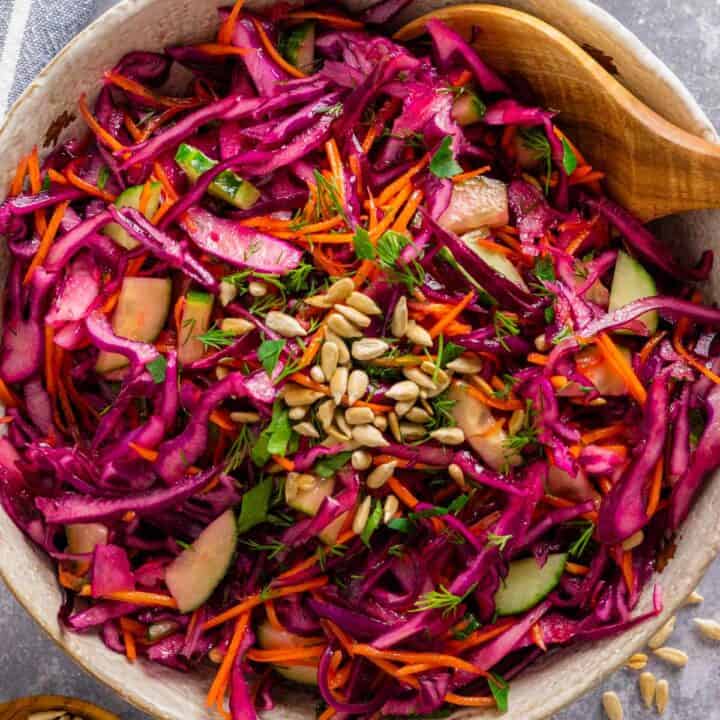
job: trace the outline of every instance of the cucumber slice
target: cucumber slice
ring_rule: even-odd
[[[81,554],[93,552],[97,544],[107,544],[109,531],[106,526],[99,523],[78,523],[66,526],[66,535],[68,543],[68,552]]]
[[[298,481],[302,478],[313,477],[289,472],[285,484],[285,498],[288,505],[294,509],[309,515],[314,516],[325,498],[331,495],[334,489],[334,477],[324,478],[315,477],[315,485],[309,489],[300,488],[305,484]]]
[[[457,97],[454,102],[451,113],[453,118],[459,125],[464,126],[472,124],[480,121],[484,118],[486,111],[486,106],[478,96],[471,92],[467,91]]]
[[[112,326],[116,335],[125,338],[145,342],[151,342],[155,340],[165,324],[169,310],[172,290],[172,284],[170,278],[126,277],[123,281],[117,306],[113,317]],[[98,357],[96,368],[97,373],[106,373],[126,367],[128,363],[127,358],[120,354],[101,351]]]
[[[197,337],[206,333],[209,327],[215,297],[207,293],[196,291],[190,291],[187,295],[183,310],[178,342],[178,361],[182,364],[188,364],[202,358],[205,353],[205,347],[202,342],[198,341]]]
[[[518,270],[508,258],[508,257],[500,252],[494,251],[486,246],[478,244],[475,240],[487,238],[488,233],[483,229],[464,234],[461,238],[469,248],[495,270],[522,289],[526,291],[528,290],[527,286]]]
[[[258,641],[261,648],[270,650],[295,648],[314,644],[315,640],[310,640],[287,631],[274,628],[266,622],[259,625],[257,629]],[[287,679],[306,685],[317,685],[317,666],[285,666],[273,664],[274,669]]]
[[[538,566],[535,558],[528,558],[516,561],[510,563],[508,575],[495,596],[496,611],[499,616],[513,615],[527,611],[543,600],[558,584],[564,571],[567,559],[567,553],[551,554],[542,568]]]
[[[204,529],[192,545],[175,558],[166,570],[165,581],[170,593],[177,602],[179,611],[185,613],[195,610],[206,601],[226,574],[232,560],[237,545],[237,532],[235,516],[232,510],[227,510]]]
[[[118,224],[113,222],[106,225],[101,232],[112,239],[119,245],[129,250],[137,248],[139,244],[127,231]],[[144,185],[138,185],[127,188],[117,197],[114,205],[118,208],[128,207],[139,210],[141,197]],[[149,219],[156,213],[161,203],[160,199],[162,187],[161,183],[155,182],[151,184],[149,198],[144,215]]]
[[[315,39],[315,25],[312,21],[307,21],[290,29],[281,41],[282,52],[286,59],[293,65],[299,69],[308,72],[313,68],[314,61]]]
[[[609,308],[610,312],[643,298],[657,296],[657,288],[654,279],[640,263],[625,252],[620,251],[617,259],[610,293]],[[659,317],[657,311],[650,311],[637,319],[644,324],[651,335],[657,330]]]
[[[252,207],[260,195],[260,191],[253,185],[230,170],[225,170],[218,175],[208,187],[208,193],[240,209],[246,210]],[[193,184],[202,174],[219,164],[198,149],[182,142],[176,153],[175,160]]]

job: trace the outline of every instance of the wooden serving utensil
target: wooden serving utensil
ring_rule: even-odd
[[[78,717],[84,720],[121,720],[117,716],[94,705],[85,701],[65,696],[42,695],[22,698],[0,704],[0,720],[27,720],[34,715],[42,716],[53,711],[59,714],[65,713],[72,717]]]
[[[582,48],[554,27],[524,12],[488,4],[468,4],[444,8],[412,21],[395,34],[395,39],[408,41],[424,33],[425,23],[432,18],[441,20],[469,41],[489,65],[505,75],[520,75],[527,79],[544,107],[560,111],[559,123],[596,169],[607,173],[607,186],[614,199],[645,221],[696,209],[720,208],[720,146],[693,135],[667,121],[635,97]]]

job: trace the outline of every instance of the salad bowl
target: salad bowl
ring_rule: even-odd
[[[216,24],[216,10],[221,0],[123,0],[72,41],[28,88],[9,113],[0,132],[0,185],[6,193],[19,160],[37,142],[46,151],[73,132],[77,118],[76,99],[83,92],[92,97],[98,88],[101,75],[125,53],[136,49],[159,50],[166,46],[207,40]],[[678,536],[674,558],[655,581],[663,587],[664,613],[616,638],[551,653],[514,682],[508,719],[537,720],[557,712],[622,664],[667,619],[695,587],[720,547],[720,527],[716,521],[720,507],[720,484],[710,481]],[[121,656],[108,651],[98,636],[63,633],[56,616],[62,600],[49,560],[36,550],[4,513],[0,515],[0,572],[13,593],[41,627],[89,672],[150,715],[170,720],[211,717],[203,702],[208,679],[200,673],[188,676],[141,662],[130,664]],[[552,3],[535,0],[509,0],[500,4],[535,14],[560,29],[618,73],[616,77],[649,106],[680,127],[713,141],[715,132],[695,101],[668,69],[618,23],[587,0],[556,0]],[[666,220],[657,229],[667,241],[681,244],[686,254],[712,245],[714,237],[720,237],[720,212],[703,212]],[[291,690],[267,717],[286,719],[314,717],[315,705],[311,695]],[[397,25],[448,3],[419,0],[404,8]],[[704,289],[709,300],[720,301],[719,281],[713,277]],[[467,709],[456,716],[491,717],[496,713]],[[651,606],[652,582],[641,603],[640,612]],[[7,271],[0,264],[0,276]]]

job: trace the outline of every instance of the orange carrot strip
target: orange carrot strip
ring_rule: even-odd
[[[283,70],[293,77],[298,78],[304,78],[308,76],[292,64],[287,62],[277,50],[268,36],[259,20],[253,17],[250,18],[256,30],[263,46],[269,57]]]
[[[538,365],[543,366],[547,364],[548,360],[547,356],[534,352],[528,354],[527,358],[528,362]]]
[[[130,663],[134,662],[137,658],[137,653],[136,649],[135,638],[132,632],[132,628],[134,624],[140,625],[144,632],[144,627],[138,623],[133,623],[133,621],[126,618],[120,618],[120,625],[122,632],[126,655]]]
[[[150,196],[152,189],[152,182],[149,178],[144,184],[141,193],[138,205],[138,209],[143,215],[147,215],[147,207],[150,200]]]
[[[496,702],[492,697],[484,696],[461,696],[454,693],[447,693],[444,698],[445,702],[450,704],[467,707],[490,708],[496,707]]]
[[[230,418],[228,413],[222,410],[216,409],[209,415],[209,420],[218,427],[229,432],[234,432],[238,428]]]
[[[65,184],[65,185],[69,184],[67,178],[59,172],[51,168],[47,169],[47,175],[52,182],[59,184]]]
[[[461,652],[489,641],[501,635],[518,621],[514,619],[506,619],[490,627],[477,630],[463,640],[453,641],[449,643],[448,648],[455,652]]]
[[[355,407],[365,407],[370,409],[377,413],[387,413],[392,411],[393,407],[389,405],[375,403],[358,400],[352,405]]]
[[[162,166],[158,161],[153,164],[153,171],[155,175],[162,184],[165,195],[168,200],[176,201],[178,199],[178,195],[169,179],[168,178]]]
[[[329,706],[319,715],[317,720],[330,720],[336,713],[335,709],[331,706]]]
[[[279,455],[273,455],[272,458],[274,462],[288,472],[293,472],[295,468],[295,465],[293,461]]]
[[[352,242],[354,237],[354,233],[346,233],[304,234],[297,237],[298,233],[290,233],[276,232],[273,234],[282,239],[291,239],[295,237],[300,241],[322,244],[347,244]]]
[[[242,9],[245,0],[236,0],[236,1],[231,11],[228,16],[223,22],[219,30],[217,37],[217,43],[223,45],[227,45],[231,43],[236,23]]]
[[[682,343],[682,338],[687,327],[687,318],[682,318],[676,325],[673,335],[673,346],[678,354],[689,364],[716,384],[720,384],[720,377],[710,369],[706,367],[704,363],[697,359],[690,351],[686,349]]]
[[[631,550],[623,552],[621,566],[622,575],[629,593],[632,594],[634,585],[634,573],[633,566],[632,551]]]
[[[387,186],[377,198],[377,205],[382,206],[388,203],[401,190],[411,182],[412,178],[424,168],[428,164],[430,157],[428,153],[424,157],[403,174]]]
[[[571,562],[566,562],[565,571],[573,575],[583,576],[588,575],[590,571],[589,567],[578,564]]]
[[[652,336],[642,348],[639,354],[639,358],[641,365],[645,364],[656,347],[663,340],[667,333],[667,331],[663,330]]]
[[[86,123],[95,135],[97,139],[113,151],[122,151],[127,148],[113,136],[103,127],[99,123],[89,110],[87,103],[86,94],[81,94],[79,101],[79,109],[82,116]]]
[[[295,372],[290,375],[288,379],[295,383],[314,391],[329,395],[330,393],[328,386],[317,383],[310,378],[301,373]]]
[[[106,599],[146,606],[156,606],[177,609],[177,603],[174,598],[168,595],[157,593],[137,591],[116,591],[104,595]]]
[[[564,508],[573,507],[575,503],[566,499],[546,494],[542,499],[543,502],[553,507],[560,508]],[[597,522],[598,514],[595,510],[582,514],[581,517],[595,523]]]
[[[479,389],[473,386],[467,386],[466,390],[469,394],[490,407],[501,410],[510,411],[523,408],[523,404],[519,399],[512,397],[503,400],[489,396]]]
[[[381,650],[365,644],[355,644],[353,648],[353,654],[371,658],[377,658],[408,663],[422,663],[437,667],[448,667],[480,675],[487,676],[487,672],[463,659],[450,655],[431,652],[414,652],[390,650]]]
[[[11,197],[17,196],[22,192],[25,178],[27,172],[29,157],[25,156],[21,160],[17,167],[16,171],[11,184],[9,195]]]
[[[388,481],[389,486],[397,497],[411,510],[417,505],[419,501],[396,477],[392,476]]]
[[[606,174],[599,171],[595,171],[588,174],[581,178],[577,178],[571,177],[569,181],[569,186],[577,186],[581,185],[594,183],[605,178]]]
[[[664,459],[661,457],[655,466],[652,477],[649,491],[646,512],[648,518],[653,517],[657,511],[659,505],[662,487],[664,468]]]
[[[319,588],[327,584],[328,580],[327,576],[321,576],[300,584],[268,590],[261,599],[260,594],[248,596],[245,600],[204,623],[203,629],[208,630],[218,626],[229,620],[239,616],[251,610],[269,599],[274,599]]]
[[[255,662],[265,662],[276,663],[295,660],[307,660],[320,658],[326,648],[325,644],[307,647],[286,649],[264,650],[259,650],[255,649],[248,651],[247,658]]]
[[[303,235],[315,233],[330,230],[344,223],[344,219],[338,216],[334,218],[304,226],[298,229],[298,234]]]
[[[639,380],[633,369],[614,343],[606,333],[601,333],[597,338],[597,343],[604,357],[618,375],[622,377],[626,384],[629,392],[639,404],[644,404],[647,398],[647,393],[644,387]]]
[[[190,47],[196,50],[209,55],[216,56],[225,56],[229,55],[244,56],[251,52],[250,49],[238,47],[226,44],[210,43],[201,43]]]
[[[35,146],[29,156],[28,163],[28,173],[30,181],[30,188],[33,194],[38,194],[41,190],[41,179],[37,146]],[[37,210],[33,214],[37,233],[41,238],[45,233],[47,228],[47,224],[44,210]]]
[[[56,206],[50,221],[42,237],[36,253],[27,271],[23,280],[23,284],[28,284],[31,280],[37,267],[41,266],[44,262],[51,248],[53,242],[65,213],[69,205],[69,201],[65,201]]]
[[[278,577],[278,579],[284,579],[308,569],[317,563],[322,558],[322,553],[319,552],[314,555],[302,561],[290,569],[282,573]],[[351,530],[349,530],[339,536],[336,544],[341,545],[354,537],[356,533]]]
[[[111,203],[115,201],[116,196],[103,190],[79,177],[71,166],[68,166],[65,171],[65,175],[69,182],[71,184],[89,194],[99,198],[106,202]]]
[[[250,613],[246,613],[238,618],[230,643],[220,666],[208,693],[205,704],[209,707],[213,705],[219,696],[221,700],[224,695],[224,690],[221,692],[230,676],[232,666],[239,650],[242,640],[249,624]]]
[[[54,352],[55,348],[54,341],[54,328],[50,325],[46,324],[44,327],[44,337],[45,341],[44,345],[45,355],[45,384],[47,392],[51,397],[55,395],[57,391],[57,377],[54,371]]]
[[[325,335],[325,327],[322,326],[317,329],[305,350],[301,358],[299,367],[304,368],[312,363],[320,349]]]
[[[429,334],[433,338],[437,337],[451,323],[469,306],[475,296],[474,291],[470,290],[459,303],[455,306],[429,330]]]
[[[344,204],[345,191],[343,179],[343,173],[342,162],[337,144],[334,138],[332,138],[325,143],[325,148],[332,174],[334,178],[335,185],[340,197],[341,204]]]
[[[275,629],[281,631],[285,629],[278,617],[275,608],[274,604],[271,600],[267,600],[264,604],[266,615],[271,626]]]
[[[174,204],[174,201],[169,200],[165,200],[152,217],[150,222],[154,225],[157,225],[163,217],[164,217]]]
[[[289,21],[316,20],[323,22],[337,29],[346,29],[350,30],[355,29],[361,30],[365,27],[363,23],[337,14],[309,11],[297,11],[288,14],[287,18]]]
[[[477,169],[456,175],[452,177],[452,182],[455,184],[460,183],[466,181],[483,174],[487,173],[491,168],[489,165],[477,168]]]
[[[393,224],[392,229],[397,232],[404,233],[406,232],[408,224],[413,218],[423,198],[423,192],[419,190],[414,190],[410,196],[407,203]]]
[[[170,108],[179,107],[188,108],[195,107],[199,104],[199,100],[195,97],[189,98],[176,98],[157,94],[145,86],[129,77],[113,71],[105,71],[104,78],[114,85],[128,92],[141,97],[156,104]]]
[[[623,433],[627,430],[627,426],[623,423],[619,422],[596,430],[590,431],[581,435],[581,440],[583,444],[592,444],[601,440],[605,440]]]
[[[20,403],[19,399],[15,396],[2,379],[0,379],[0,401],[5,409],[10,408],[18,407]]]
[[[158,451],[148,448],[139,445],[133,442],[129,442],[128,445],[142,458],[149,462],[155,462],[159,454]]]

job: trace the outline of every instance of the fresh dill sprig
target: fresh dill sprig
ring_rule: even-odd
[[[325,207],[332,210],[334,215],[340,215],[347,223],[348,219],[339,196],[338,191],[334,184],[323,175],[319,170],[315,169],[314,174],[318,195],[318,199],[317,208]]]
[[[570,547],[568,551],[569,555],[577,559],[582,557],[594,535],[595,527],[594,523],[587,521],[584,524],[584,530],[575,542]]]
[[[454,427],[456,423],[453,411],[456,401],[450,398],[448,390],[428,401],[433,409],[432,423],[427,426],[429,431],[445,427]]]
[[[509,336],[518,336],[520,332],[517,316],[512,313],[508,313],[500,311],[496,311],[494,315],[494,325],[496,337],[505,350],[510,350],[505,339]]]
[[[229,450],[225,460],[225,472],[230,473],[239,468],[248,455],[253,444],[257,439],[250,429],[248,425],[241,425],[238,433]]]
[[[207,348],[218,350],[231,345],[237,340],[237,336],[227,331],[223,330],[216,325],[214,325],[204,333],[195,338]]]
[[[474,589],[475,585],[462,596],[456,595],[441,584],[437,590],[427,592],[416,601],[414,612],[418,612],[430,610],[442,610],[443,616],[446,616],[456,610],[457,608]]]
[[[501,553],[504,551],[507,544],[512,538],[514,536],[512,534],[502,535],[497,535],[493,533],[488,533],[487,538],[487,546],[492,547],[497,547]]]
[[[287,546],[279,540],[271,540],[266,543],[261,543],[251,539],[240,540],[242,544],[257,552],[268,552],[268,559],[272,559],[287,549]]]
[[[544,131],[538,128],[528,128],[521,131],[520,136],[524,146],[532,153],[537,160],[542,162],[545,166],[546,177],[545,188],[545,193],[549,193],[552,171],[552,150],[548,139]]]

